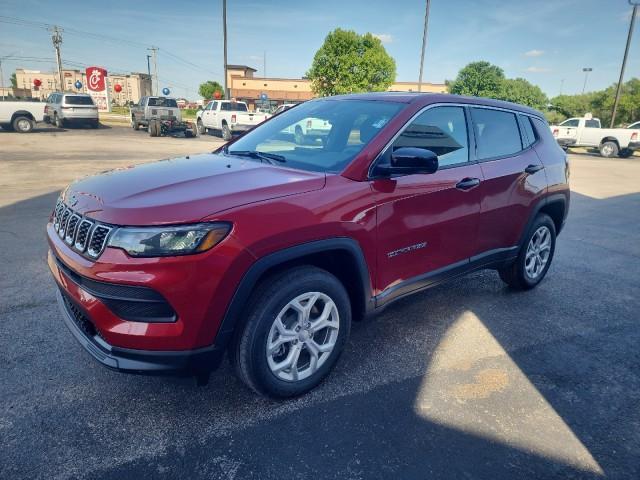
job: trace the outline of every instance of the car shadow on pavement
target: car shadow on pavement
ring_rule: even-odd
[[[640,222],[629,222],[640,208],[640,193],[598,200],[574,193],[568,225],[559,238],[556,257],[546,280],[533,291],[516,293],[505,288],[494,271],[479,272],[400,301],[372,319],[354,324],[349,344],[333,374],[319,388],[298,399],[282,402],[260,399],[236,380],[226,362],[205,388],[185,379],[128,376],[109,371],[94,363],[67,332],[52,302],[54,285],[43,268],[30,279],[20,271],[32,272],[32,262],[45,262],[44,224],[58,194],[52,193],[0,208],[0,229],[10,231],[1,260],[12,278],[5,284],[38,290],[0,310],[12,317],[38,303],[33,296],[42,295],[42,307],[26,325],[16,326],[26,314],[5,322],[5,333],[0,335],[0,355],[6,367],[0,375],[7,397],[0,421],[9,462],[0,467],[0,477],[15,478],[23,466],[62,477],[80,472],[94,478],[403,478],[638,478],[640,442],[638,399],[640,395],[640,331],[637,327],[640,257]],[[23,345],[38,346],[26,355]]]

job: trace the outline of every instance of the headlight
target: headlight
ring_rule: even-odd
[[[203,223],[201,224],[164,227],[126,227],[118,228],[109,240],[108,246],[123,249],[130,255],[136,257],[151,257],[184,255],[203,252],[210,249],[224,239],[231,229],[231,225],[224,223]]]

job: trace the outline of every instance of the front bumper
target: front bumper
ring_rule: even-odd
[[[70,296],[64,293],[61,286],[57,292],[57,302],[63,317],[65,324],[82,347],[97,361],[106,367],[115,370],[129,373],[150,374],[156,374],[189,375],[212,371],[218,367],[222,359],[224,351],[214,346],[194,350],[180,351],[156,351],[127,349],[113,346],[107,343],[92,325],[86,314],[81,307],[74,302]]]

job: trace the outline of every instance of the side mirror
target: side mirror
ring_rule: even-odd
[[[438,168],[438,157],[433,151],[421,148],[413,147],[401,147],[391,153],[390,166],[378,167],[377,169],[379,173],[387,176],[396,175],[427,174],[431,174],[436,172]]]

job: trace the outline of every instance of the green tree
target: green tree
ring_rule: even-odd
[[[546,109],[548,102],[548,98],[541,89],[522,78],[517,78],[515,79],[504,79],[502,87],[502,93],[499,99],[508,101],[524,105],[541,110]]]
[[[13,89],[17,88],[17,79],[16,74],[15,72],[11,74],[10,79],[11,85]]]
[[[356,92],[373,91],[384,91],[394,82],[396,74],[396,65],[394,60],[386,51],[380,40],[369,33],[360,35],[353,31],[347,31],[339,28],[328,34],[322,46],[315,54],[311,68],[306,75],[311,81],[313,93],[324,96]]]
[[[222,86],[218,82],[214,81],[208,81],[203,83],[199,87],[199,94],[204,98],[202,99],[208,100],[214,98],[215,92],[220,92],[220,98],[224,98],[224,90]]]
[[[485,61],[478,61],[469,64],[460,70],[455,80],[448,82],[449,92],[453,94],[477,96],[492,98],[503,98],[503,87],[505,76],[502,69]]]
[[[587,93],[589,94],[573,95],[560,95],[551,99],[551,109],[556,111],[565,116],[566,118],[583,116],[587,112],[592,112],[592,104],[593,98],[598,94],[594,93]]]

